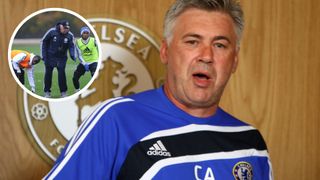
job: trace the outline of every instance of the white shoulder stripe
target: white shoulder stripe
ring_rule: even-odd
[[[76,132],[72,137],[68,146],[67,151],[66,149],[65,154],[67,154],[73,145],[74,143],[79,137],[88,126],[88,124],[92,122],[94,118],[105,106],[111,102],[115,101],[122,98],[123,97],[116,97],[118,98],[114,98],[107,100],[104,102],[89,115],[82,123]]]
[[[74,37],[73,33],[70,31],[67,33],[73,36],[71,37]]]
[[[255,156],[260,157],[267,157],[269,161],[269,156],[267,150],[259,151],[255,149],[247,149],[245,150],[240,150],[228,152],[208,153],[207,154],[191,155],[182,156],[163,159],[158,161],[150,167],[150,169],[144,173],[140,180],[147,180],[151,179],[163,168],[171,165],[185,163],[198,162],[212,160],[231,159],[238,158]]]
[[[69,151],[65,156],[61,162],[57,165],[53,171],[49,172],[49,174],[44,178],[47,179],[54,179],[55,177],[62,169],[68,162],[73,155],[74,153],[84,140],[94,127],[107,110],[109,109],[116,104],[122,103],[124,102],[135,101],[133,100],[128,98],[124,98],[124,99],[117,100],[110,103],[102,109],[101,109],[97,115],[92,121],[84,131],[82,134],[74,144]]]
[[[54,26],[53,28],[51,28],[45,33],[40,42],[40,55],[43,59],[42,49],[43,45],[43,41],[47,35],[50,31],[55,30]]]
[[[42,42],[44,39],[50,31],[55,30],[55,27],[53,27],[49,29],[44,35],[41,40]]]
[[[189,133],[199,131],[206,131],[225,132],[239,132],[252,130],[256,129],[251,126],[219,126],[205,125],[191,124],[189,125],[177,128],[163,130],[161,131],[157,131],[153,133],[152,133],[140,140],[141,141],[143,141],[155,138],[167,136],[176,135],[185,133]]]

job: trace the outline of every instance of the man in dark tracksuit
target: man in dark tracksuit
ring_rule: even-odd
[[[58,82],[62,98],[67,96],[67,89],[65,69],[67,58],[67,52],[68,48],[71,59],[75,60],[74,37],[70,30],[70,26],[68,21],[59,21],[55,27],[48,30],[42,39],[41,45],[42,55],[45,65],[44,89],[45,97],[51,97],[52,72],[55,66],[58,71]]]

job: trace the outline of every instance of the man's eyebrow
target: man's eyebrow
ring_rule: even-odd
[[[186,34],[182,37],[183,39],[189,37],[191,37],[199,39],[203,39],[203,36],[200,35],[195,33],[188,33]],[[215,41],[220,40],[225,40],[229,42],[227,43],[231,43],[230,39],[228,37],[224,36],[220,35],[222,36],[216,36],[212,39]]]
[[[231,43],[230,39],[228,37],[224,36],[215,36],[213,39],[214,41],[219,40],[225,40],[229,42],[227,43]]]
[[[183,39],[189,37],[193,37],[198,39],[202,39],[202,36],[198,34],[194,33],[188,33],[186,34],[182,37]]]

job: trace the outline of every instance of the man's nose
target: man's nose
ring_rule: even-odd
[[[212,63],[213,61],[213,50],[211,46],[209,45],[207,46],[203,46],[201,50],[201,54],[199,60],[206,63]]]

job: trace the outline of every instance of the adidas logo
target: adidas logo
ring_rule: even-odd
[[[84,53],[90,55],[91,55],[92,52],[87,46],[85,50],[84,48]]]
[[[171,157],[170,151],[169,153],[165,147],[164,147],[163,143],[159,140],[149,148],[149,152],[148,150],[147,153],[149,156],[164,156]]]

